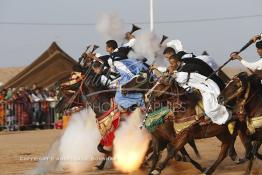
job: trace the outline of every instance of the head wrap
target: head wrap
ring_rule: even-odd
[[[258,41],[256,44],[256,48],[261,49],[262,49],[262,40]]]

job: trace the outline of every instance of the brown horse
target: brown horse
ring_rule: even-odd
[[[72,79],[72,76],[60,81],[59,85],[61,90],[61,98],[59,102],[56,107],[56,110],[60,112],[68,111],[75,112],[70,110],[75,107],[82,108],[88,106],[90,106],[96,114],[97,120],[99,120],[98,117],[102,115],[112,107],[112,99],[115,94],[115,90],[110,90],[105,86],[102,85],[100,80],[102,75],[95,74],[92,69],[92,65],[90,65],[81,70],[83,71],[75,73],[82,76],[77,79]],[[111,152],[104,149],[102,143],[97,146],[99,152],[104,153],[106,158],[112,154]],[[99,169],[103,169],[107,159],[104,159],[99,166],[96,167]]]
[[[239,118],[241,124],[239,128],[241,135],[244,140],[246,151],[246,158],[250,160],[249,165],[246,171],[246,174],[250,174],[254,157],[255,156],[261,160],[262,156],[258,154],[258,150],[261,144],[262,138],[262,128],[252,128],[252,133],[250,133],[250,129],[248,130],[247,122],[252,121],[252,120],[262,116],[262,89],[261,80],[254,75],[248,76],[247,72],[241,72],[232,79],[225,88],[220,95],[219,99],[225,104],[227,104],[232,101],[234,102],[232,107],[234,111]],[[255,141],[253,145],[252,146],[252,141]]]
[[[60,90],[59,91],[59,95],[58,93],[59,100],[55,108],[55,109],[58,113],[62,113],[71,109],[75,107],[84,107],[85,103],[85,95],[87,94],[87,90],[85,89],[84,82],[86,82],[87,78],[95,79],[98,77],[91,77],[92,71],[93,56],[95,55],[94,51],[98,48],[99,48],[99,46],[93,45],[93,47],[91,51],[87,53],[87,51],[91,48],[90,44],[79,59],[78,64],[77,64],[72,67],[73,71],[70,75],[65,77],[61,79],[56,82],[56,89]]]
[[[146,155],[149,155],[153,150],[153,153],[149,159],[147,160],[152,160],[152,165],[150,168],[149,172],[152,172],[155,168],[158,162],[160,154],[160,151],[163,151],[167,147],[168,155],[164,161],[161,165],[161,166],[165,166],[165,164],[167,164],[169,159],[173,158],[175,155],[175,159],[179,161],[180,160],[191,162],[193,165],[201,169],[200,165],[195,162],[195,161],[191,159],[186,150],[183,148],[179,151],[182,153],[182,157],[179,155],[174,153],[172,146],[169,141],[164,138],[160,135],[156,133],[152,133],[152,141],[150,145],[149,149]],[[152,88],[155,82],[155,80],[150,75],[154,74],[153,75],[159,78],[163,75],[156,69],[150,69],[150,72],[146,75],[140,75],[142,76],[136,78],[122,86],[122,92],[129,93],[136,92],[140,92],[145,94],[148,90]],[[200,159],[200,155],[194,140],[190,140],[188,143],[191,147],[197,156]],[[157,103],[153,105],[165,105],[164,103],[158,104]],[[175,130],[174,132],[174,136],[176,134]]]
[[[219,125],[211,123],[203,123],[197,122],[187,128],[183,130],[175,136],[173,130],[173,119],[177,117],[178,118],[186,118],[190,116],[195,116],[196,112],[195,107],[198,101],[199,97],[193,94],[189,94],[185,89],[181,88],[172,77],[166,76],[156,83],[156,84],[146,95],[146,101],[151,103],[151,105],[157,101],[167,100],[175,104],[179,101],[184,103],[184,110],[179,111],[179,110],[174,111],[175,113],[174,117],[168,117],[168,120],[163,124],[156,128],[155,133],[166,139],[170,141],[174,149],[174,153],[176,153],[189,141],[195,139],[199,139],[208,138],[216,136],[222,143],[220,153],[216,161],[209,168],[204,170],[201,166],[196,166],[198,169],[206,174],[212,174],[220,163],[222,162],[227,155],[228,149],[232,141],[233,137],[230,133],[226,125]],[[163,165],[156,170],[161,171],[164,167]]]
[[[59,100],[55,108],[56,112],[61,113],[62,113],[71,109],[75,107],[84,107],[84,102],[82,97],[85,95],[87,91],[83,85],[83,83],[84,73],[78,72],[73,72],[70,76],[60,80],[56,83],[57,85],[57,89],[59,89],[58,100],[59,98]]]
[[[95,74],[92,70],[85,76],[87,76],[83,81],[83,86],[85,90],[86,95],[84,95],[84,99],[83,102],[84,102],[86,106],[90,106],[92,108],[96,115],[97,120],[100,121],[99,117],[101,116],[112,108],[112,99],[114,98],[115,94],[115,89],[108,90],[110,89],[108,87],[101,84],[101,75]],[[101,170],[104,168],[107,158],[112,156],[112,152],[105,149],[104,150],[104,146],[101,142],[97,147],[98,151],[106,155],[100,165],[95,166]]]

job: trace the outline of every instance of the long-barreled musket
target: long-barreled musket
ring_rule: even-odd
[[[163,35],[159,45],[160,45],[161,48],[162,46],[162,45],[164,42],[168,37],[169,36]]]
[[[226,62],[215,71],[210,75],[208,76],[206,80],[210,79],[212,76],[218,72],[226,65],[231,61],[232,61],[232,58],[229,58]],[[251,40],[250,40],[237,52],[238,54],[242,52],[251,45],[255,42],[252,38]],[[256,38],[256,40],[259,39],[261,39],[261,33],[259,38]]]
[[[92,53],[100,47],[97,45],[93,45],[93,48],[91,52]]]
[[[88,45],[85,50],[81,56],[78,60],[78,64],[80,64],[83,59],[83,54],[86,53],[91,46],[92,45]]]
[[[130,32],[130,34],[132,34],[136,31],[141,29],[141,28],[133,24],[132,23],[132,28]]]
[[[142,29],[134,24],[132,24],[132,26],[131,30],[125,33],[124,39],[128,40],[128,34],[132,34],[131,35],[136,31]],[[120,44],[123,45],[123,44],[124,43]]]

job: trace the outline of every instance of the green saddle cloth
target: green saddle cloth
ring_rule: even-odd
[[[166,115],[170,112],[170,108],[169,110],[168,107],[162,107],[164,108],[160,108],[160,109],[148,114],[148,116],[145,121],[145,127],[148,131],[153,132],[154,132],[156,128],[160,125],[164,123],[164,119]]]

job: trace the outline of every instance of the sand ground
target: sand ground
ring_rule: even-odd
[[[21,175],[34,168],[37,164],[37,160],[25,160],[25,158],[32,157],[39,157],[47,151],[49,147],[54,141],[62,132],[61,130],[37,130],[35,131],[11,132],[0,132],[0,175]],[[198,161],[205,167],[209,166],[216,158],[219,152],[220,146],[219,142],[215,137],[210,139],[200,140],[197,141],[197,145],[200,151],[202,158],[201,160],[197,160],[190,148],[187,147],[187,149],[190,153],[194,159]],[[167,175],[191,175],[200,174],[192,165],[188,163],[172,161],[162,174]],[[218,168],[214,174],[219,175],[241,175],[244,171],[247,166],[247,163],[240,165],[236,165],[227,157]],[[123,174],[112,169],[107,169],[109,170],[86,172],[80,174],[82,175],[112,175]],[[255,159],[253,174],[262,174],[262,166],[261,161]],[[240,156],[244,155],[243,154],[243,147],[241,143],[237,140],[236,148]],[[138,171],[131,174],[138,175],[142,175],[147,174],[142,171]],[[62,174],[64,175],[69,173],[55,173],[58,174]]]

